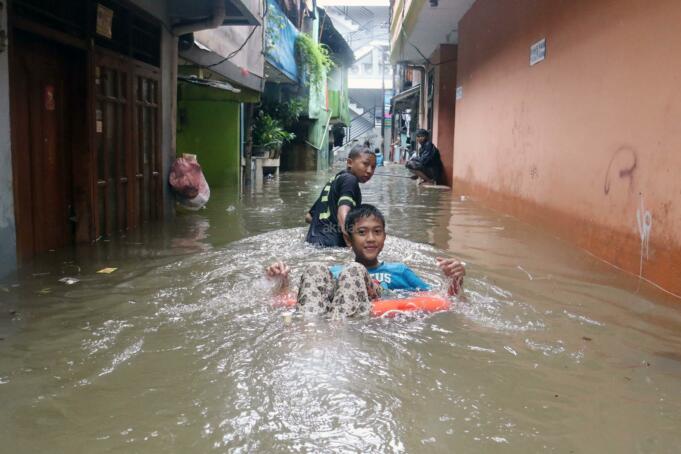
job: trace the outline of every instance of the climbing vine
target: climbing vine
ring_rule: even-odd
[[[307,71],[310,85],[317,87],[319,86],[330,69],[334,67],[334,63],[331,58],[328,47],[322,44],[315,42],[307,33],[300,33],[297,38],[296,43],[296,47],[300,65],[303,69]]]

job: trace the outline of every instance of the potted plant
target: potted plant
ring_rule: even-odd
[[[253,135],[253,156],[262,156],[272,158],[277,158],[281,150],[281,146],[286,142],[295,139],[295,134],[286,131],[279,120],[273,118],[265,112],[260,111],[257,116],[254,124]]]

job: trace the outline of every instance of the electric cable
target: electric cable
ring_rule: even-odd
[[[450,62],[457,61],[457,58],[450,59],[436,63],[434,63],[427,57],[423,54],[419,48],[415,45],[407,38],[406,33],[402,28],[401,32],[405,41],[414,48],[417,52],[425,61],[429,66],[439,66]]]
[[[208,69],[219,65],[229,60],[238,54],[246,45],[253,35],[256,30],[259,26],[254,26],[246,39],[239,48],[232,52],[227,56],[215,63],[205,66],[206,69]]]

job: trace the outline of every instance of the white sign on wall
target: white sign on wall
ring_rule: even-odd
[[[458,86],[456,89],[456,99],[457,101],[462,99],[463,97],[463,88],[462,86]]]
[[[546,38],[544,38],[539,41],[533,44],[530,49],[530,66],[533,66],[538,63],[544,60],[546,56]]]

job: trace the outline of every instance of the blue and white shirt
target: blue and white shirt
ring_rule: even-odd
[[[426,283],[406,265],[402,263],[388,263],[382,262],[376,267],[367,269],[372,279],[378,281],[383,288],[391,290],[425,291],[430,290],[430,286]],[[335,279],[338,278],[339,274],[346,267],[343,265],[334,265],[329,268]]]

